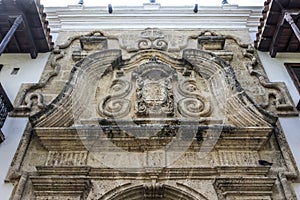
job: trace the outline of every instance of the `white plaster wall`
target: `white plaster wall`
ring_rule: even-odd
[[[29,54],[2,54],[0,57],[0,64],[3,64],[4,66],[0,72],[0,79],[1,83],[12,103],[14,102],[15,98],[20,87],[22,83],[33,83],[38,82],[47,60],[49,56],[49,52],[44,54],[39,54],[36,59],[31,59]],[[6,138],[4,142],[0,144],[0,156],[1,160],[0,165],[0,190],[1,200],[8,200],[11,194],[13,188],[13,184],[4,183],[5,177],[17,148],[21,137],[23,133],[28,120],[27,118],[14,118],[8,117],[6,120],[2,130]],[[15,75],[11,75],[13,68],[20,68],[19,72]]]
[[[268,52],[259,52],[259,56],[261,60],[267,74],[271,82],[275,82],[276,81],[285,82],[286,85],[296,106],[300,98],[300,96],[283,63],[300,63],[300,53],[278,53],[276,58],[271,58]],[[295,159],[298,169],[300,166],[300,116],[296,117],[283,117],[279,118],[280,123],[284,131],[285,135],[290,147]],[[298,183],[294,183],[293,185],[298,199],[300,199],[300,179]]]

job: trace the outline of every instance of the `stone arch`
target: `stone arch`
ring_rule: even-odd
[[[160,200],[206,200],[208,199],[201,194],[187,187],[183,189],[169,185],[163,184],[155,184],[153,185],[139,185],[131,187],[125,188],[121,188],[117,190],[110,191],[102,196],[102,197],[97,200],[142,200],[140,199],[149,200],[153,200],[151,199]]]

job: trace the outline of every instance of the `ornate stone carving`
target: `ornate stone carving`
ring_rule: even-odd
[[[134,71],[132,76],[134,80],[136,80],[136,111],[137,116],[148,116],[152,117],[157,116],[174,116],[174,106],[173,83],[174,79],[176,79],[176,74],[175,70],[168,66],[156,60],[155,56],[148,62],[142,65],[136,70]]]
[[[77,151],[79,152],[73,151],[49,151],[48,156],[46,163],[46,166],[82,166],[86,164],[87,154],[87,152],[85,151]]]
[[[131,83],[128,81],[117,78],[113,81],[113,82],[110,88],[110,95],[109,95],[99,102],[99,112],[104,115],[110,117],[116,118],[120,118],[125,116],[129,113],[131,108],[131,104],[129,100],[125,99],[129,94],[131,90]]]
[[[279,133],[275,126],[276,118],[258,105],[247,94],[236,77],[236,73],[243,72],[246,78],[251,78],[249,88],[256,84],[242,65],[234,66],[219,58],[217,52],[225,52],[227,43],[236,55],[233,60],[243,58],[239,47],[226,35],[224,50],[222,40],[214,48],[213,52],[198,50],[198,32],[190,33],[186,31],[178,33],[166,30],[146,29],[123,33],[126,38],[107,36],[107,50],[96,51],[97,45],[85,41],[79,55],[68,49],[64,61],[72,62],[71,56],[78,61],[73,68],[64,71],[69,77],[63,90],[50,105],[44,106],[40,112],[30,117],[32,129],[24,138],[12,165],[13,175],[9,176],[8,181],[19,181],[11,198],[34,199],[108,199],[112,200],[149,199],[268,199],[295,199],[288,183],[298,176],[284,137]],[[66,42],[66,47],[72,43],[79,48],[80,42],[79,37]],[[264,166],[258,162],[263,159],[274,163],[272,167]],[[125,38],[129,40],[122,50],[115,50]],[[157,42],[165,39],[167,47],[162,48],[157,46]],[[148,42],[145,49],[137,47],[141,40]],[[180,50],[188,45],[190,49]],[[43,159],[32,157],[42,155]],[[111,31],[115,36],[119,31]],[[56,64],[61,64],[59,59]]]
[[[22,89],[21,94],[19,98],[15,103],[14,110],[12,114],[14,116],[20,116],[32,114],[32,112],[36,112],[40,110],[45,107],[45,105],[43,101],[43,96],[42,94],[38,92],[33,92],[35,91],[46,86],[51,79],[56,76],[57,76],[61,68],[60,64],[57,62],[64,57],[64,52],[60,50],[54,50],[51,58],[51,62],[50,64],[52,69],[53,70],[41,78],[41,80],[36,84],[25,84]],[[36,97],[37,99],[37,103],[38,109],[36,110],[31,110],[34,105],[34,101],[33,101]]]
[[[133,34],[129,35],[127,34],[119,36],[118,38],[120,45],[121,48],[124,49],[129,52],[135,52],[139,50],[153,49],[172,52],[178,52],[187,46],[188,44],[189,37],[176,31],[172,31],[172,33],[169,32],[165,33],[159,29],[157,28],[147,28],[144,30],[139,34]]]
[[[223,60],[217,57],[213,54],[205,52],[198,50],[190,49],[186,49],[183,53],[184,58],[190,63],[194,66],[198,68],[202,77],[206,79],[208,83],[212,93],[214,102],[214,107],[220,110],[213,109],[219,117],[224,111],[226,117],[224,116],[229,123],[239,127],[255,126],[259,125],[264,126],[269,126],[276,121],[275,117],[267,113],[258,107],[250,98],[245,92],[238,81],[232,67],[227,63]],[[206,64],[203,65],[205,59]]]
[[[168,42],[165,40],[164,39],[165,36],[163,34],[159,29],[153,28],[147,28],[141,33],[141,37],[142,39],[138,41],[138,45],[139,49],[154,49],[163,50],[167,50],[168,46]]]
[[[97,43],[99,45],[97,47],[101,49],[107,48],[107,41],[102,32],[97,30],[89,33],[83,36],[82,35],[78,35],[70,37],[67,41],[62,44],[56,46],[49,60],[51,71],[42,76],[42,77],[37,84],[22,84],[22,91],[19,92],[19,95],[14,104],[14,111],[10,114],[13,116],[25,116],[32,115],[43,109],[46,105],[44,102],[44,96],[40,90],[50,83],[50,81],[60,73],[62,67],[60,61],[64,58],[67,53],[69,47],[76,41],[82,39],[81,45],[82,49],[91,50],[96,48],[91,48],[91,43],[93,44]],[[78,61],[80,58],[84,58],[86,55],[80,51],[80,54],[75,52],[73,56],[74,61]],[[37,103],[33,102],[37,97]],[[100,43],[101,48],[99,46]]]
[[[179,99],[178,104],[178,110],[181,115],[185,117],[200,118],[198,117],[208,116],[211,112],[210,107],[210,103],[203,97],[199,94],[199,90],[197,87],[195,79],[191,78],[187,78],[185,79],[180,81],[178,85],[178,90],[181,95],[186,98]]]
[[[253,151],[219,151],[220,163],[220,165],[225,166],[254,166],[258,164],[259,156],[257,152]]]
[[[196,118],[209,116],[211,111],[209,100],[201,96],[201,93],[196,83],[195,77],[193,72],[185,69],[180,74],[180,80],[178,80],[178,72],[169,65],[157,60],[157,57],[153,57],[147,62],[142,64],[131,72],[132,82],[126,81],[126,76],[125,72],[115,72],[114,79],[110,87],[109,94],[99,102],[99,113],[108,117],[119,118],[124,117],[130,113],[133,103],[135,109],[134,111],[137,117],[168,117],[175,116],[175,106],[182,117]],[[130,102],[130,98],[134,100],[134,103]],[[133,92],[136,97],[131,97]],[[131,84],[135,82],[134,86]],[[135,91],[132,91],[134,87]]]
[[[265,88],[264,96],[263,94],[264,101],[259,105],[263,108],[268,110],[269,111],[273,112],[279,116],[283,116],[298,115],[298,112],[295,107],[291,99],[287,89],[284,83],[278,82],[270,82],[267,78],[267,77],[257,70],[254,68],[256,67],[258,63],[257,59],[254,54],[254,48],[249,45],[247,49],[245,49],[243,53],[244,57],[245,57],[251,60],[251,62],[247,62],[245,65],[250,75],[256,77],[261,85]],[[275,99],[275,105],[272,105],[272,99]]]

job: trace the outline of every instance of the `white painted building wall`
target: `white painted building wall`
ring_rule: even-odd
[[[259,56],[266,71],[267,75],[271,82],[285,82],[293,101],[296,106],[300,99],[300,95],[288,73],[283,63],[300,63],[300,53],[277,53],[276,58],[271,58],[268,52],[259,52]],[[279,120],[282,127],[284,131],[285,135],[290,147],[295,159],[298,169],[300,166],[300,116],[296,117],[280,117]],[[298,199],[300,199],[300,180],[293,184]]]
[[[2,54],[0,57],[0,64],[4,65],[0,72],[0,81],[10,100],[13,103],[19,90],[22,83],[36,83],[38,82],[43,71],[46,63],[50,54],[51,53],[45,53],[43,54],[39,54],[36,59],[31,59],[29,54]],[[4,142],[0,144],[0,159],[1,157],[0,166],[0,200],[8,200],[11,194],[13,187],[13,185],[9,183],[5,183],[5,178],[14,155],[18,146],[20,140],[25,128],[29,118],[14,118],[8,117],[5,122],[2,131],[6,138]],[[20,68],[17,74],[13,75],[11,73],[14,68]]]

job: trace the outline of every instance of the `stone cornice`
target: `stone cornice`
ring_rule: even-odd
[[[137,176],[143,177],[148,180],[152,176],[156,176],[160,179],[163,180],[167,178],[170,179],[186,179],[187,175],[191,179],[209,179],[213,178],[221,173],[225,176],[236,177],[241,177],[242,175],[245,177],[251,177],[256,176],[261,178],[265,178],[270,169],[270,166],[264,166],[254,165],[252,166],[223,166],[221,167],[217,166],[212,168],[208,167],[193,167],[183,168],[169,167],[162,169],[152,169],[138,168],[126,169],[99,168],[84,166],[62,166],[58,167],[40,166],[36,166],[38,175],[46,178],[47,176],[58,177],[76,177],[87,176],[102,180],[109,179],[118,179],[122,177],[126,176],[126,179],[133,179],[135,180]],[[30,176],[36,178],[36,176]]]
[[[262,7],[258,6],[247,6],[240,7],[237,5],[225,5],[221,7],[204,7],[200,6],[197,13],[193,13],[193,6],[167,7],[162,6],[157,9],[148,9],[142,6],[127,6],[129,7],[119,6],[113,7],[113,14],[108,13],[107,7],[86,7],[78,5],[72,5],[74,6],[60,7],[50,7],[46,8],[47,16],[51,29],[53,33],[61,31],[85,31],[95,29],[133,29],[151,27],[177,29],[185,28],[186,29],[205,28],[216,29],[248,29],[256,33]]]

